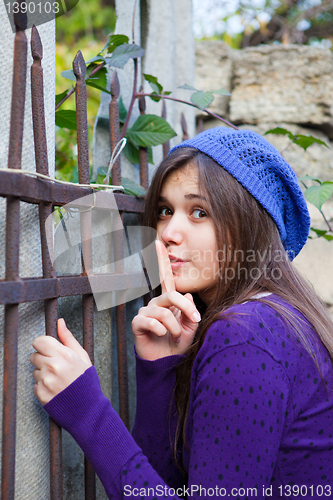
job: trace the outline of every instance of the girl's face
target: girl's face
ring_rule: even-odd
[[[219,278],[219,267],[216,236],[213,222],[208,211],[208,207],[204,199],[199,193],[198,177],[196,167],[190,163],[187,166],[168,175],[162,186],[159,200],[157,230],[159,239],[163,241],[168,252],[175,281],[176,290],[181,293],[196,292],[207,305],[212,301],[216,292]]]

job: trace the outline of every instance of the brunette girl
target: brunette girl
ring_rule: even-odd
[[[273,146],[255,132],[220,127],[206,131],[174,148],[158,167],[147,195],[144,225],[156,228],[161,288],[147,306],[140,309],[132,324],[135,343],[137,370],[137,410],[132,437],[101,391],[97,374],[87,355],[60,319],[58,323],[59,342],[52,338],[40,337],[35,340],[31,361],[34,366],[35,394],[53,419],[70,432],[82,448],[102,481],[109,498],[172,498],[187,497],[216,498],[226,496],[238,498],[315,498],[331,496],[333,480],[333,326],[327,311],[309,283],[298,273],[291,262],[307,241],[310,220],[305,200],[293,171]]]

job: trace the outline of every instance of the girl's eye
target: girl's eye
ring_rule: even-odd
[[[194,209],[192,213],[194,214],[194,218],[203,218],[207,217],[207,216],[206,212],[200,209]]]
[[[169,208],[165,207],[160,207],[158,211],[158,216],[160,216],[158,217],[163,216],[161,217],[166,216],[171,214],[171,210]]]

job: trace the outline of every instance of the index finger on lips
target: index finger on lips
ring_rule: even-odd
[[[167,251],[164,245],[161,240],[156,240],[155,243],[158,260],[160,278],[162,290],[162,293],[174,291],[176,289],[170,261],[168,255]]]
[[[155,304],[162,307],[166,307],[175,306],[185,314],[192,322],[197,323],[201,320],[200,314],[196,308],[195,304],[188,298],[184,296],[180,293],[176,291],[174,291],[167,293],[163,294],[153,299]]]

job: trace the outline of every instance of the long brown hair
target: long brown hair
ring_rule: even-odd
[[[258,291],[267,291],[279,296],[304,315],[328,351],[333,360],[333,323],[325,305],[321,301],[308,281],[300,275],[290,261],[283,247],[276,224],[269,214],[247,190],[223,168],[208,156],[192,148],[181,148],[171,153],[162,161],[155,174],[147,194],[143,221],[144,225],[156,228],[159,196],[164,182],[170,173],[187,167],[189,163],[197,168],[200,191],[207,201],[209,214],[214,223],[218,248],[223,258],[219,260],[221,277],[215,299],[207,307],[194,295],[195,303],[202,314],[202,318],[192,344],[185,358],[177,367],[176,385],[174,393],[179,419],[174,443],[175,460],[180,439],[186,445],[185,432],[189,406],[191,369],[195,358],[203,342],[208,328],[213,322],[222,317],[233,317],[228,309],[233,305],[249,300]],[[272,306],[291,326],[297,338],[313,358],[320,372],[320,368],[313,343],[306,335],[305,321],[272,298],[266,297],[257,300]]]

